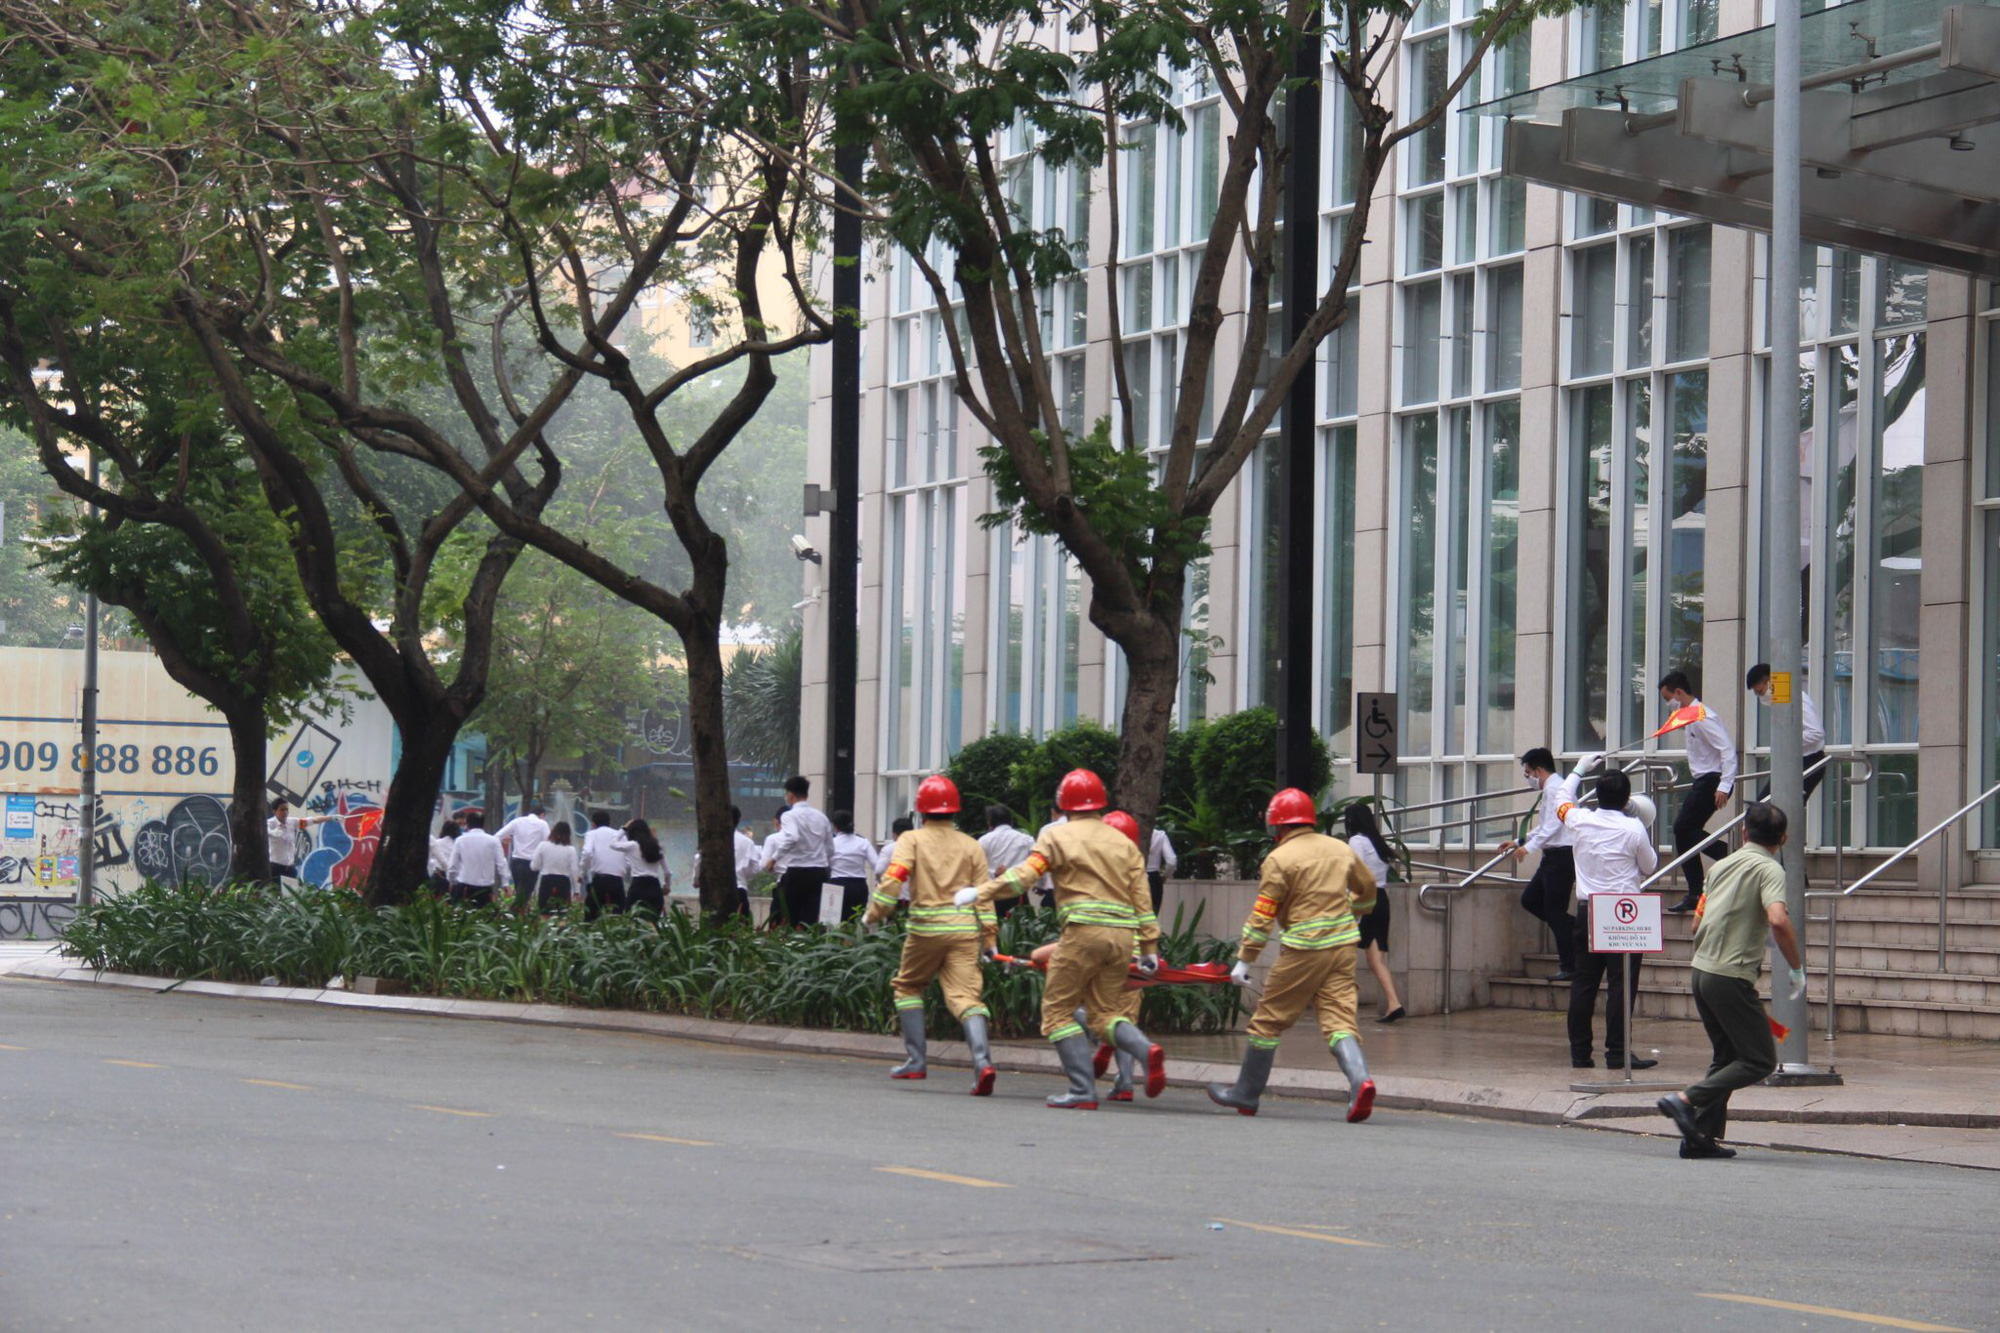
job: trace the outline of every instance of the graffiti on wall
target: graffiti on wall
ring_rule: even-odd
[[[227,880],[233,847],[226,804],[214,796],[198,795],[184,797],[174,804],[163,819],[149,820],[138,827],[133,846],[133,863],[143,876],[161,883],[181,885],[195,883],[215,885]]]
[[[0,940],[25,939],[53,939],[75,918],[75,904],[61,899],[0,897]]]
[[[366,880],[379,845],[382,814],[379,781],[327,780],[304,805],[312,814],[332,816],[324,822],[307,826],[313,849],[302,854],[298,870],[302,882],[318,887],[358,887]]]

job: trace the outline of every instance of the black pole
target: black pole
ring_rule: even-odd
[[[1316,481],[1316,373],[1309,367],[1291,384],[1283,410],[1275,497],[1271,497],[1277,531],[1277,576],[1267,595],[1275,599],[1278,618],[1277,700],[1272,701],[1278,714],[1277,780],[1280,787],[1310,787],[1313,729],[1313,640],[1319,620],[1313,598],[1314,519],[1318,500]],[[1320,35],[1316,21],[1300,42],[1286,103],[1287,162],[1285,183],[1283,305],[1287,343],[1301,338],[1318,298],[1320,119]]]
[[[827,563],[828,667],[829,691],[827,809],[855,809],[856,692],[858,671],[858,608],[860,476],[860,371],[861,229],[858,211],[858,189],[866,153],[859,142],[836,147],[836,170],[843,186],[833,224],[834,266],[831,285],[837,326],[832,341],[831,477],[834,496]]]

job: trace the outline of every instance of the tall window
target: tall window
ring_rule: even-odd
[[[905,810],[913,784],[943,766],[962,743],[964,670],[969,449],[961,439],[950,357],[941,313],[908,257],[898,255],[891,268],[890,377],[885,428],[885,501],[881,763],[886,812]]]
[[[1973,677],[1980,685],[1978,780],[1981,791],[2000,781],[2000,282],[1980,284],[1984,310],[1976,331],[1977,345],[1983,348],[1986,390],[1984,409],[1983,484],[1975,528],[1980,554],[1974,562],[1976,586],[1981,591],[1975,602],[1980,621]],[[2000,803],[1988,803],[1981,841],[1987,848],[2000,847]]]
[[[1479,118],[1453,114],[1405,142],[1396,292],[1396,515],[1396,686],[1404,712],[1401,736],[1409,801],[1512,783],[1518,549],[1524,189],[1500,175],[1499,140]],[[1429,0],[1418,9],[1406,47],[1409,116],[1418,115],[1448,83],[1476,43],[1477,5]],[[1527,87],[1527,42],[1524,38],[1487,54],[1459,98],[1461,105]],[[1336,476],[1341,434],[1333,432]]]
[[[1217,204],[1223,147],[1221,96],[1200,66],[1179,76],[1174,99],[1183,119],[1180,127],[1149,120],[1124,126],[1120,151],[1119,318],[1133,436],[1139,447],[1160,458],[1168,447],[1180,399],[1179,386],[1191,294]],[[1210,617],[1209,564],[1205,559],[1188,570],[1178,714],[1183,722],[1205,718],[1209,711],[1210,659],[1223,631]],[[1207,438],[1213,419],[1213,367],[1203,391],[1197,436]],[[1123,404],[1113,428],[1124,430]]]
[[[1078,718],[1079,648],[1082,608],[1082,580],[1077,566],[1053,538],[1028,536],[1009,526],[995,534],[995,576],[991,581],[995,620],[993,637],[1000,661],[994,674],[994,728],[1041,736]]]
[[[1717,38],[1720,0],[1627,0],[1622,4],[1592,6],[1579,9],[1575,19],[1578,39],[1573,45],[1579,75],[1604,70]]]
[[[1707,515],[1709,266],[1711,237],[1707,226],[1658,226],[1648,210],[1575,199],[1566,314],[1567,447],[1564,452],[1569,526],[1568,562],[1559,595],[1565,602],[1565,743],[1572,749],[1596,749],[1634,742],[1658,725],[1657,679],[1668,670],[1683,669],[1699,680],[1703,664],[1704,560]]]
[[[1923,570],[1923,484],[1928,269],[1823,249],[1805,252],[1799,293],[1801,352],[1796,381],[1800,404],[1802,625],[1808,683],[1824,718],[1829,746],[1871,750],[1878,774],[1858,830],[1847,822],[1843,792],[1830,787],[1825,836],[1862,837],[1871,845],[1900,845],[1915,836],[1918,731],[1919,629]]]

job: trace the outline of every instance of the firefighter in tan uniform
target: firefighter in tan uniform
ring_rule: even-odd
[[[1343,841],[1317,833],[1315,804],[1304,791],[1292,787],[1273,795],[1266,817],[1278,844],[1263,863],[1258,897],[1245,924],[1232,978],[1241,984],[1275,927],[1284,948],[1270,970],[1248,1030],[1249,1044],[1235,1085],[1210,1084],[1212,1101],[1253,1116],[1269,1079],[1280,1036],[1311,1007],[1316,1007],[1321,1030],[1350,1084],[1349,1123],[1367,1119],[1375,1096],[1356,1035],[1355,960],[1360,918],[1373,909],[1377,891],[1373,874]]]
[[[1137,944],[1142,972],[1157,969],[1158,932],[1141,854],[1131,840],[1098,817],[1108,804],[1102,780],[1081,768],[1065,776],[1058,788],[1058,805],[1069,821],[1044,829],[1025,861],[985,883],[960,890],[953,901],[967,907],[1021,894],[1045,872],[1052,877],[1062,934],[1058,951],[1050,960],[1044,991],[1042,1032],[1054,1045],[1070,1084],[1068,1092],[1047,1099],[1053,1109],[1097,1109],[1089,1030],[1101,1034],[1107,1044],[1146,1062],[1146,1095],[1154,1098],[1165,1086],[1164,1054],[1125,1013],[1124,987]],[[1074,1011],[1085,1010],[1080,1023]]]
[[[907,1058],[890,1072],[895,1079],[927,1078],[923,993],[934,978],[940,981],[947,1006],[964,1029],[974,1071],[973,1096],[989,1096],[996,1080],[988,1039],[988,1011],[982,1000],[981,954],[991,949],[997,934],[997,920],[990,905],[962,906],[953,903],[954,888],[986,873],[985,857],[976,841],[955,829],[952,818],[961,808],[956,784],[944,776],[931,776],[919,786],[916,803],[922,826],[898,836],[885,870],[863,916],[863,925],[872,928],[894,913],[906,889],[909,897],[909,923],[898,971],[891,984]]]

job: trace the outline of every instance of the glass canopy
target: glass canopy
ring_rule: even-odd
[[[1568,109],[1616,107],[1642,114],[1674,109],[1684,79],[1731,77],[1750,84],[1770,85],[1774,69],[1774,28],[1766,26],[1465,108],[1465,114],[1552,122]],[[1944,8],[1968,0],[1855,0],[1803,15],[1801,25],[1802,77],[1808,78],[1938,42]],[[1935,71],[1935,65],[1919,63],[1868,75],[1870,86],[1913,80]]]

